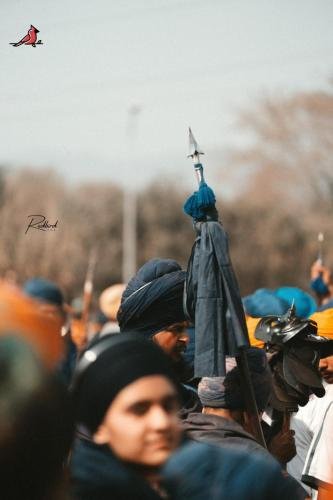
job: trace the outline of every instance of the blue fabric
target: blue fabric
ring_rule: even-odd
[[[215,205],[216,200],[215,195],[213,191],[205,182],[201,182],[197,194],[198,206],[201,208],[209,208]]]
[[[68,387],[70,385],[75,368],[78,354],[76,346],[69,335],[66,335],[64,339],[65,343],[65,351],[64,355],[62,359],[58,364],[56,368],[56,373],[59,377],[63,384]]]
[[[186,201],[184,204],[183,209],[186,214],[190,216],[195,220],[200,219],[205,215],[203,210],[198,206],[197,192],[194,192]]]
[[[289,307],[289,303],[281,297],[279,297],[273,292],[275,291],[265,288],[259,288],[254,293],[243,298],[243,304],[246,314],[252,317],[262,317],[270,315],[274,315],[279,316],[285,314]]]
[[[230,260],[228,246],[228,237],[222,225],[218,221],[210,220],[195,225],[198,235],[193,246],[187,269],[186,296],[186,307],[189,317],[195,326],[195,377],[211,376],[225,376],[225,357],[235,355],[241,347],[249,347],[245,318],[236,277]]]
[[[33,278],[25,283],[23,287],[23,291],[28,295],[38,300],[39,300],[60,306],[62,306],[64,301],[63,295],[60,289],[57,285],[50,281],[40,278]]]
[[[204,443],[191,442],[182,446],[170,459],[162,471],[167,492],[173,500],[182,500],[186,499],[195,500],[282,500],[300,500],[306,497],[304,490],[298,485],[297,481],[290,481],[286,477],[277,461],[271,457],[258,453],[247,453],[243,451]]]
[[[193,370],[194,366],[194,362],[195,346],[195,331],[194,327],[188,327],[187,332],[189,337],[189,341],[186,348],[185,352],[182,355],[186,364],[192,368]]]
[[[175,323],[184,321],[186,318],[183,309],[183,292],[186,272],[181,270],[180,266],[176,261],[169,259],[152,259],[143,265],[135,276],[129,282],[123,294],[117,317],[121,331],[127,331],[134,330],[142,333],[149,338],[158,332]]]
[[[186,201],[183,208],[185,213],[190,216],[195,220],[199,220],[205,217],[207,209],[210,209],[215,207],[216,200],[215,195],[212,189],[211,189],[204,181],[200,183],[199,190],[193,193]]]
[[[71,457],[70,467],[71,471],[71,496],[72,500],[157,500],[161,498],[150,487],[148,483],[144,480],[143,476],[135,472],[134,468],[118,459],[107,446],[100,446],[86,440],[77,440],[74,445]]]
[[[322,276],[318,276],[318,277],[312,280],[311,279],[310,285],[311,289],[316,293],[319,295],[327,295],[329,292],[329,290],[327,286],[324,282]]]
[[[302,318],[307,318],[313,314],[317,309],[317,305],[315,301],[312,296],[307,293],[299,288],[295,287],[286,287],[277,288],[275,291],[276,296],[282,299],[287,302],[290,307],[294,301],[296,309],[296,315]]]

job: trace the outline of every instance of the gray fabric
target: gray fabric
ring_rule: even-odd
[[[247,452],[258,452],[272,456],[256,441],[254,437],[243,429],[243,427],[236,422],[217,415],[198,413],[191,413],[185,421],[183,421],[183,427],[187,436],[196,441],[200,441],[225,446],[238,447]]]
[[[234,356],[241,347],[248,347],[249,343],[243,307],[236,279],[229,256],[227,235],[220,223],[215,221],[196,223],[196,228],[200,233],[193,247],[188,267],[186,288],[187,296],[186,304],[188,313],[195,325],[195,377],[214,376],[225,376],[225,355]]]
[[[246,400],[242,389],[239,369],[236,363],[236,359],[231,357],[226,357],[226,377],[203,377],[198,386],[198,394],[203,406],[218,408],[224,408],[232,410],[244,410],[246,407]],[[246,351],[249,370],[252,383],[256,402],[259,411],[263,411],[267,405],[272,391],[272,377],[265,352],[261,349],[257,348],[250,348]]]

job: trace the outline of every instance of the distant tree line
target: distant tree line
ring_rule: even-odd
[[[219,199],[219,180],[212,186],[217,194],[220,219],[229,235],[231,255],[243,294],[251,293],[255,288],[293,285],[307,288],[309,269],[318,252],[317,235],[320,230],[325,234],[324,252],[327,264],[333,264],[332,246],[333,172],[333,93],[320,92],[260,101],[250,110],[240,116],[239,128],[247,127],[251,132],[254,142],[244,150],[233,151],[228,168],[238,172],[237,188],[232,200]],[[97,292],[113,283],[121,281],[122,243],[122,215],[123,193],[119,186],[108,182],[70,185],[54,171],[30,169],[10,171],[2,169],[0,179],[0,232],[1,236],[0,271],[2,276],[16,276],[19,283],[33,276],[43,276],[56,281],[64,288],[69,299],[81,294],[91,248],[97,246],[98,257],[95,275],[95,288]],[[195,236],[190,218],[183,213],[182,207],[185,200],[191,193],[171,182],[154,182],[138,193],[137,229],[138,251],[138,266],[152,257],[165,257],[177,259],[185,268]],[[29,221],[28,215],[43,214],[51,224],[58,222],[55,231],[42,231],[31,228],[25,233]]]

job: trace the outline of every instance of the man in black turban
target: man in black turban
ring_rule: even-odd
[[[188,323],[183,308],[183,297],[186,274],[175,260],[167,259],[152,259],[143,265],[128,284],[123,294],[117,317],[121,332],[133,330],[152,340],[160,346],[171,358],[180,381],[184,383],[193,377],[193,368],[186,364],[182,355],[189,341],[189,336],[187,332]],[[201,411],[201,406],[195,390],[191,387],[182,385],[184,406],[180,416],[185,417],[189,411]]]
[[[123,294],[117,318],[120,326],[120,332],[134,330],[141,333],[145,337],[153,340],[157,343],[171,356],[174,361],[179,361],[188,341],[186,317],[183,310],[183,292],[186,274],[175,260],[168,259],[152,259],[143,265],[135,276],[129,282]]]

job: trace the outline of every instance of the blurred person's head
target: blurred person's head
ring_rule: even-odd
[[[274,290],[275,295],[285,301],[286,301],[290,308],[293,304],[295,307],[297,316],[303,318],[307,318],[316,311],[317,305],[313,297],[309,294],[303,290],[297,287],[289,286],[284,286],[278,288]]]
[[[182,351],[186,348],[189,338],[186,330],[188,325],[183,308],[183,294],[186,272],[181,270],[180,266],[176,261],[169,259],[152,259],[143,265],[130,281],[122,295],[121,305],[117,315],[121,331],[134,330],[160,345],[162,349],[176,361],[180,361]]]
[[[203,413],[213,413],[230,418],[245,426],[248,419],[246,412],[246,402],[241,381],[241,376],[235,358],[231,357],[226,357],[226,375],[223,377],[204,377],[200,382],[198,388],[198,394],[203,407]],[[259,412],[263,412],[269,401],[272,389],[272,377],[264,349],[254,348],[247,349],[247,358],[256,401]]]
[[[319,370],[323,378],[327,383],[332,384],[333,382],[333,353],[328,356],[322,357],[319,362]]]
[[[318,312],[317,312],[309,318],[316,322],[317,326],[317,334],[330,340],[321,346],[321,358],[319,362],[319,370],[324,380],[328,383],[333,383],[333,309],[331,308]]]
[[[158,467],[163,464],[178,445],[181,433],[177,414],[180,406],[180,400],[178,384],[169,360],[158,346],[134,334],[124,334],[120,336],[110,336],[104,337],[82,355],[74,380],[74,399],[76,403],[78,423],[87,428],[96,444],[108,446],[115,456],[123,461],[143,466]]]
[[[116,284],[104,289],[99,298],[99,305],[100,309],[105,316],[111,321],[117,321],[117,314],[120,306],[122,295],[126,287],[126,284]]]
[[[48,280],[41,278],[34,278],[25,282],[23,289],[24,293],[38,301],[40,309],[46,314],[55,317],[59,317],[64,325],[66,317],[64,306],[64,299],[63,294],[59,287],[54,283]]]
[[[333,308],[329,308],[323,311],[317,312],[311,315],[310,319],[316,322],[317,326],[317,335],[333,340]]]
[[[251,294],[243,298],[243,306],[246,314],[251,317],[256,318],[265,316],[270,315],[281,315],[285,313],[288,309],[288,303],[281,298],[277,297],[273,290],[265,288],[260,288]]]
[[[286,313],[292,304],[294,304],[296,308],[296,312],[299,317],[306,318],[313,314],[316,309],[316,304],[314,299],[309,294],[297,287],[284,286],[276,289],[272,289],[262,288],[258,289],[253,293],[243,298],[243,304],[246,314],[251,317],[256,318],[272,315],[275,316],[280,316]]]
[[[63,349],[63,343],[59,333],[61,329],[62,321],[61,316],[50,314],[40,307],[40,302],[24,294],[19,288],[2,281],[0,284],[0,303],[1,307],[0,322],[0,336],[11,331],[15,331],[30,344],[34,348],[44,364],[51,368],[54,367],[61,358]]]
[[[73,422],[71,405],[63,386],[47,372],[31,347],[11,331],[8,335],[3,334],[0,338],[0,459],[1,481],[1,497],[7,500],[22,498],[37,500],[46,500],[53,497],[54,493],[62,487],[63,477],[63,464],[70,449],[73,433]]]

